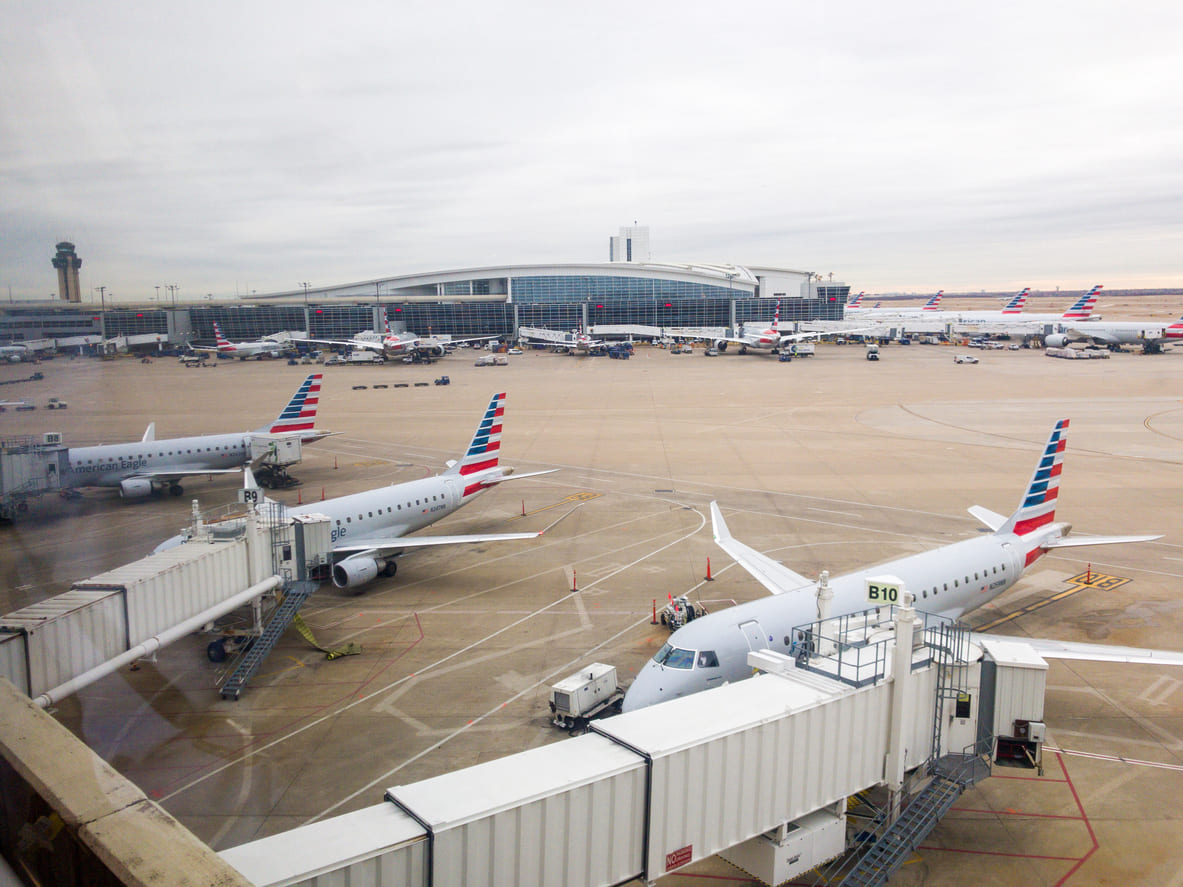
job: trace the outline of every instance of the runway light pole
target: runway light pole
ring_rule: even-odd
[[[298,285],[303,287],[304,291],[305,299],[305,305],[307,310],[308,304],[308,289],[311,283],[304,281],[306,282],[300,282]]]

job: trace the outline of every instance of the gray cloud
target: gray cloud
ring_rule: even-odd
[[[1090,4],[1069,14],[1045,1],[964,8],[937,3],[755,4],[654,3],[627,10],[523,2],[283,5],[216,2],[175,8],[142,2],[41,4],[18,0],[7,4],[0,40],[0,163],[0,284],[19,297],[44,296],[56,288],[50,261],[56,239],[73,239],[83,257],[83,287],[104,285],[124,298],[153,294],[156,283],[176,282],[189,294],[291,289],[299,279],[324,284],[419,270],[494,263],[602,260],[608,235],[634,220],[650,225],[658,259],[772,263],[830,272],[866,290],[1010,288],[1025,285],[1183,285],[1177,211],[1183,191],[1183,119],[1178,112],[1183,12],[1157,3]]]

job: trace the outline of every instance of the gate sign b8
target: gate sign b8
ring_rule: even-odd
[[[883,579],[865,579],[867,601],[874,606],[900,604],[903,589],[901,584]]]

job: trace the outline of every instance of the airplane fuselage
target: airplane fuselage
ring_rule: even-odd
[[[69,472],[62,486],[77,487],[91,486],[100,487],[119,486],[125,479],[149,472],[175,470],[181,471],[218,470],[241,468],[250,458],[250,434],[239,433],[221,434],[75,448],[68,448]]]
[[[749,650],[768,649],[790,655],[795,640],[792,629],[818,619],[816,586],[759,599],[699,617],[673,633],[665,647],[643,667],[627,693],[623,708],[630,710],[749,677],[753,671],[746,661]],[[1015,584],[1024,570],[1024,543],[1010,533],[969,539],[933,550],[856,571],[828,581],[834,595],[830,616],[848,615],[871,607],[866,598],[865,580],[890,575],[902,579],[907,590],[915,596],[915,608],[953,618],[988,602]],[[665,653],[665,664],[658,663]]]
[[[466,483],[459,475],[440,475],[286,509],[287,515],[322,514],[331,519],[331,538],[334,545],[346,545],[356,539],[378,536],[400,537],[421,529],[449,515],[471,499],[461,501]]]

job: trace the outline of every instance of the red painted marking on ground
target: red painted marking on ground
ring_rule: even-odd
[[[1063,779],[1037,779],[1030,777],[997,777],[999,778],[1022,779],[1041,782],[1064,783],[1069,787],[1079,812],[1079,816],[1029,813],[1018,812],[1008,808],[1005,814],[1033,818],[1061,819],[1071,821],[1081,821],[1086,827],[1092,847],[1082,856],[1071,857],[1010,853],[924,846],[916,848],[928,852],[940,852],[996,856],[1006,858],[1018,858],[1075,862],[1062,878],[1055,883],[1054,887],[1062,887],[1100,847],[1089,819],[1066,767],[1063,756],[1057,753],[1056,757],[1063,774]],[[1003,811],[981,810],[957,807],[951,812],[960,813],[987,813],[993,815],[1004,815]]]

